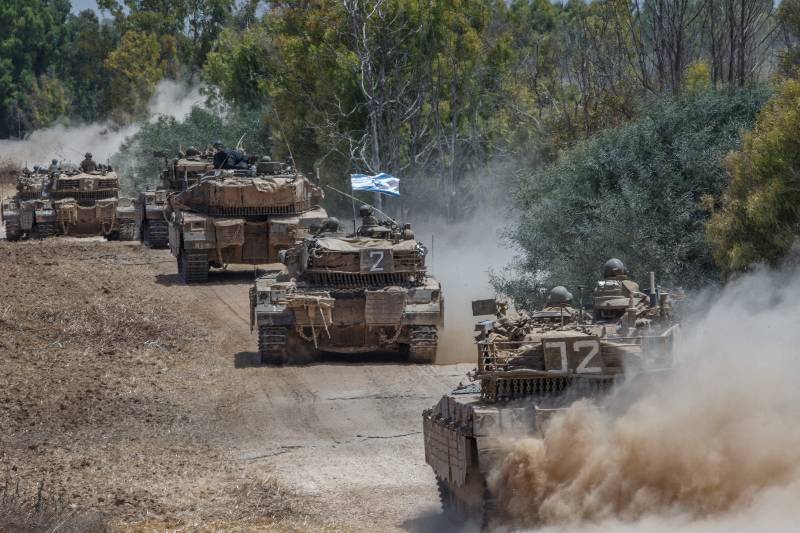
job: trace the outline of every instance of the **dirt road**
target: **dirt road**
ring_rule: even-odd
[[[209,285],[186,287],[202,302],[208,315],[226,332],[228,353],[219,353],[219,361],[230,366],[225,385],[229,391],[227,425],[221,432],[229,436],[230,452],[253,469],[274,472],[284,484],[313,501],[315,511],[334,523],[365,530],[428,530],[439,518],[438,497],[433,476],[424,459],[420,412],[461,380],[471,365],[419,366],[407,364],[390,355],[343,358],[336,356],[310,366],[276,368],[260,366],[255,348],[255,338],[249,331],[248,291],[253,273],[245,272],[213,273]]]

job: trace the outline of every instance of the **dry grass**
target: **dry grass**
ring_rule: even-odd
[[[43,483],[39,483],[33,495],[27,495],[21,487],[19,480],[13,482],[8,479],[0,484],[0,531],[10,531],[22,533],[56,532],[71,533],[99,533],[109,531],[100,515],[78,511],[76,507],[66,503],[61,495],[49,495],[45,492]]]

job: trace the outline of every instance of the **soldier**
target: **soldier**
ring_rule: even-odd
[[[189,157],[196,157],[200,155],[200,151],[195,147],[193,146],[189,146],[186,150],[186,156]]]
[[[92,155],[89,151],[85,155],[85,159],[81,162],[80,167],[83,172],[92,172],[97,170],[97,165],[92,159]]]
[[[362,227],[370,227],[379,225],[379,222],[376,217],[373,216],[373,208],[368,205],[362,205],[359,209],[359,216],[362,220]]]
[[[340,223],[337,217],[330,217],[323,220],[318,234],[338,234],[340,231]]]
[[[59,171],[59,164],[57,159],[51,159],[51,164],[48,170],[50,173],[54,173]]]
[[[224,145],[222,141],[218,139],[212,143],[212,146],[216,152],[224,149]]]

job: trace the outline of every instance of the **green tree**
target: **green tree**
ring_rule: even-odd
[[[142,117],[145,112],[147,104],[154,91],[156,84],[163,78],[166,66],[161,56],[161,47],[155,34],[129,31],[123,35],[117,48],[111,52],[105,62],[105,66],[113,75],[110,95],[115,104],[114,111],[116,120],[123,122]]]
[[[731,178],[721,209],[713,215],[707,234],[717,263],[725,274],[746,270],[756,263],[775,265],[788,253],[798,236],[800,220],[800,81],[788,78],[779,85],[775,94],[761,112],[754,130],[744,136],[742,149],[731,154],[727,160]]]
[[[68,0],[31,0],[26,2],[12,1],[0,1],[0,16],[4,22],[0,27],[0,137],[23,134],[46,123],[53,118],[53,114],[61,110],[60,96],[58,96],[60,83],[54,80],[53,65],[57,61],[64,46],[64,25],[69,16],[70,5]],[[46,105],[43,109],[35,108],[37,104]]]

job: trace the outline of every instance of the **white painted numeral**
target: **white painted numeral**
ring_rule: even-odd
[[[569,367],[566,346],[566,342],[560,341],[562,342],[550,342],[546,343],[546,346],[551,347],[558,347],[560,353],[561,369],[550,369],[551,372],[555,372],[564,373],[569,371]]]
[[[579,353],[581,349],[586,347],[591,348],[589,352],[583,359],[576,369],[576,373],[602,373],[602,367],[593,366],[591,367],[587,366],[600,351],[600,345],[598,340],[582,340],[574,342],[574,350]]]
[[[385,251],[381,250],[374,250],[370,252],[369,256],[372,262],[369,271],[372,272],[383,272],[384,268],[383,264],[385,257]]]

